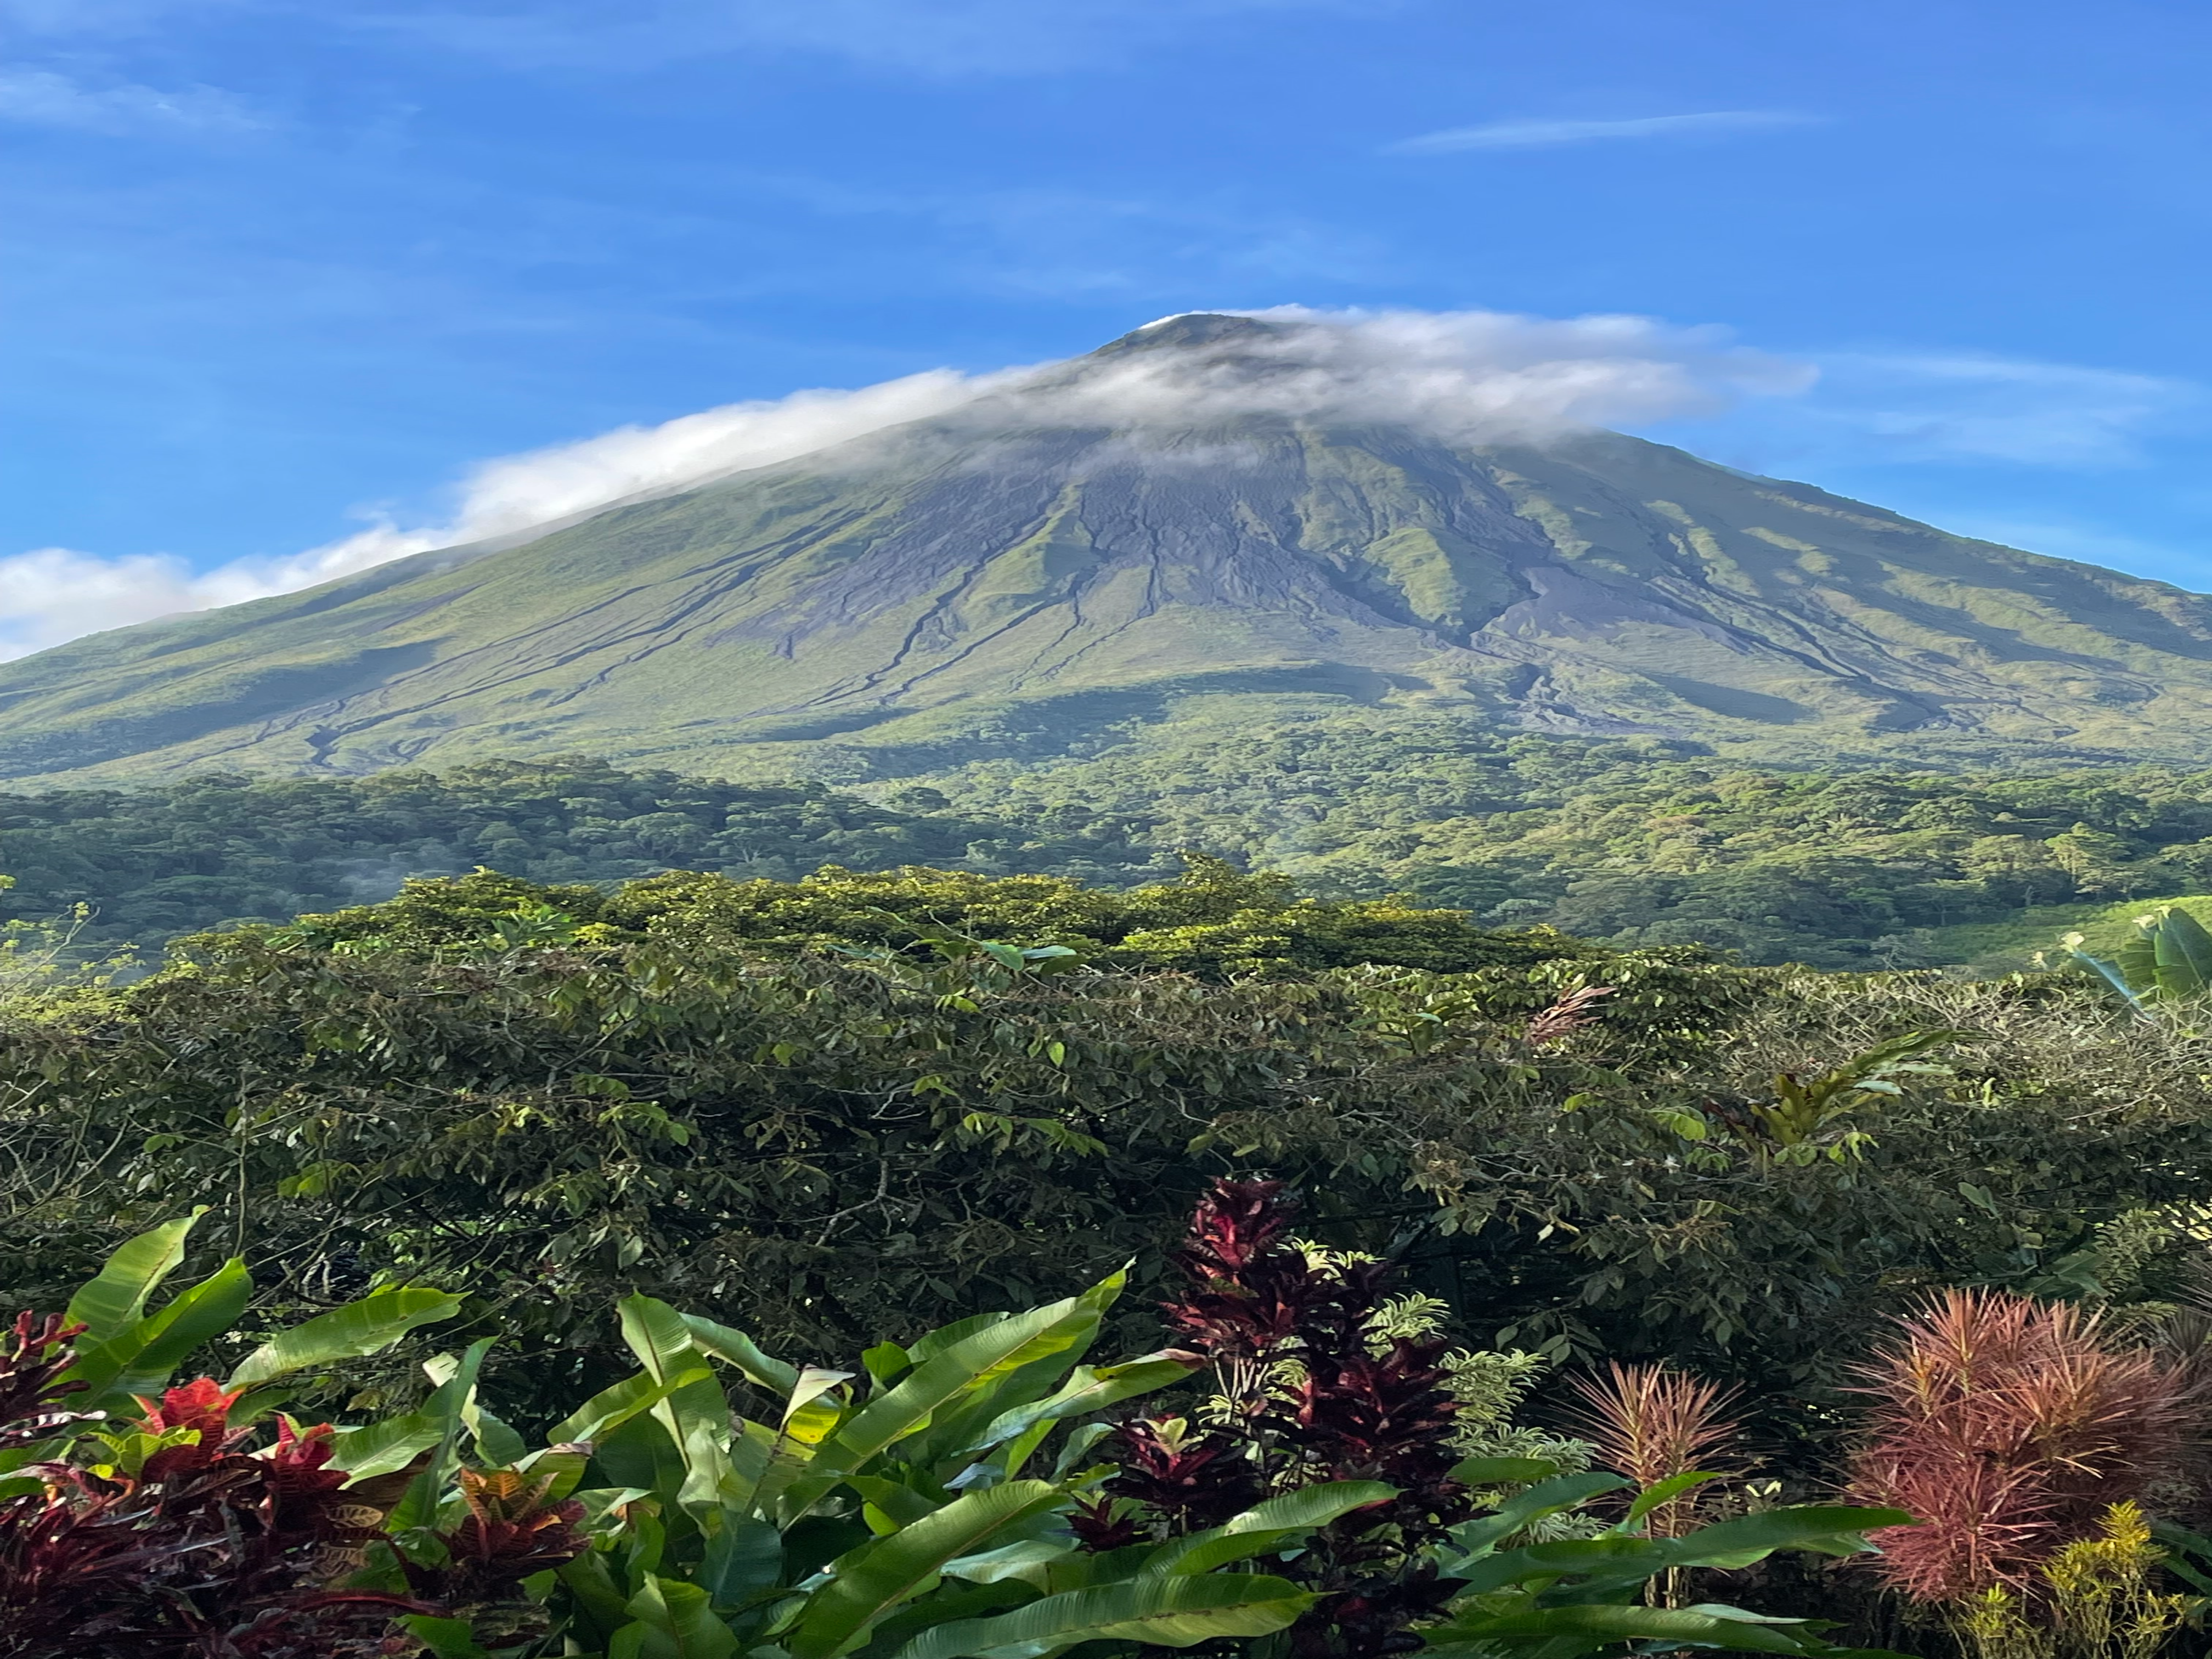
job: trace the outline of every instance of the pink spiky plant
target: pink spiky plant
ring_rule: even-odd
[[[1577,1377],[1570,1385],[1576,1401],[1571,1430],[1594,1447],[1595,1462],[1645,1488],[1692,1471],[1729,1477],[1742,1473],[1739,1450],[1743,1425],[1731,1408],[1738,1391],[1683,1373],[1665,1364],[1627,1366],[1613,1361],[1601,1376]],[[1647,1526],[1653,1536],[1678,1536],[1693,1523],[1696,1498],[1687,1493],[1652,1510]]]
[[[2176,1458],[2197,1391],[2189,1376],[2154,1353],[2108,1346],[2098,1318],[2075,1307],[1996,1291],[1953,1289],[1939,1294],[1919,1313],[1900,1321],[1900,1335],[1862,1370],[1858,1390],[1870,1403],[1863,1445],[1853,1461],[1850,1483],[1855,1498],[1910,1510],[1922,1524],[1871,1534],[1883,1551],[1877,1570],[1905,1595],[1923,1602],[1952,1603],[1996,1588],[2021,1589],[2052,1551],[2090,1534],[2110,1505],[2133,1498]]]

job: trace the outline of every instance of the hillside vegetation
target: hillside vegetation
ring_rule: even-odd
[[[489,871],[412,881],[391,900],[181,938],[158,972],[0,988],[0,1261],[19,1319],[0,1348],[0,1621],[27,1659],[72,1659],[92,1619],[123,1633],[95,1659],[204,1650],[210,1626],[255,1659],[715,1655],[723,1659],[959,1659],[1045,1638],[1129,1659],[1167,1644],[1252,1659],[1632,1654],[1687,1641],[1823,1659],[1893,1659],[1713,1601],[1739,1594],[1925,1659],[2153,1659],[2189,1606],[2157,1574],[2191,1576],[2212,1489],[2203,1471],[2204,1216],[2212,1211],[2212,1060],[2195,990],[2130,1004],[2088,975],[1847,975],[1739,965],[1684,945],[1618,950],[1388,898],[1298,897],[1290,880],[1195,854],[1178,878],[1109,888],[1048,874],[822,869],[795,881],[700,871],[550,884]],[[897,830],[898,814],[798,791],[720,803],[794,838]],[[1971,1382],[1956,1440],[1924,1423],[1928,1359]],[[1850,1571],[1745,1569],[1784,1547],[1850,1556],[1868,1532],[1887,1553]],[[2117,1607],[2112,1642],[2069,1648],[2010,1640],[2029,1616],[2068,1632]],[[2050,1603],[1992,1601],[2011,1583],[2051,1584]],[[579,826],[541,812],[542,856]]]
[[[19,922],[44,923],[86,906],[79,947],[134,944],[149,954],[181,933],[380,901],[410,875],[456,875],[480,866],[544,884],[600,886],[681,869],[741,880],[793,881],[824,866],[874,872],[916,865],[972,874],[1056,877],[1099,893],[1174,878],[1191,852],[1285,875],[1315,897],[1378,899],[1398,893],[1487,929],[1542,927],[1620,946],[1701,945],[1748,961],[1849,968],[1966,966],[2008,973],[2075,927],[2106,945],[2138,905],[2212,891],[2212,775],[2158,768],[2104,769],[2027,776],[1750,768],[1658,746],[1474,735],[1455,722],[1296,712],[1134,730],[1096,759],[956,768],[926,782],[846,787],[731,784],[578,760],[388,773],[364,779],[270,779],[215,774],[157,788],[0,794],[0,865],[17,883],[0,901]],[[1012,924],[996,910],[975,921],[986,934]]]
[[[485,876],[419,884],[391,903],[185,941],[172,967],[134,986],[14,1000],[0,1012],[0,1111],[12,1157],[0,1180],[0,1256],[47,1299],[132,1230],[209,1205],[210,1247],[247,1255],[271,1310],[296,1312],[399,1275],[463,1292],[544,1387],[596,1386],[599,1306],[626,1286],[690,1301],[781,1347],[810,1352],[1036,1297],[1063,1279],[1139,1257],[1140,1278],[1206,1181],[1255,1167],[1297,1180],[1316,1196],[1315,1224],[1340,1243],[1401,1255],[1481,1339],[1577,1353],[1670,1354],[1790,1394],[1830,1377],[1842,1332],[1865,1332],[1921,1284],[2079,1276],[2105,1225],[2136,1211],[2212,1201],[2212,1103],[2202,1041],[2148,1027],[2089,981],[1832,976],[1728,966],[1681,948],[1618,952],[1376,904],[1297,905],[1267,880],[1206,870],[1122,896],[1036,878],[820,878],[794,885],[697,876],[643,880],[605,895]]]

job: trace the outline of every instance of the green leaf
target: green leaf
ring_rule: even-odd
[[[750,1381],[777,1394],[787,1394],[795,1386],[799,1369],[768,1355],[744,1333],[694,1315],[679,1315],[694,1346],[701,1352],[732,1365]]]
[[[494,1656],[476,1641],[472,1624],[465,1619],[410,1615],[397,1621],[427,1648],[434,1659],[494,1659]]]
[[[1457,1484],[1472,1488],[1529,1484],[1553,1478],[1561,1473],[1559,1463],[1541,1458],[1503,1456],[1474,1457],[1463,1459],[1451,1469],[1446,1478]]]
[[[156,1312],[118,1332],[106,1341],[83,1352],[68,1376],[88,1383],[88,1391],[71,1401],[74,1409],[116,1411],[126,1408],[134,1396],[160,1390],[186,1357],[230,1328],[243,1314],[252,1295],[252,1284],[242,1261],[233,1260],[202,1282],[178,1294]]]
[[[1316,1600],[1315,1595],[1279,1577],[1255,1574],[1222,1574],[1127,1580],[1042,1598],[1008,1613],[940,1625],[915,1638],[897,1651],[893,1659],[957,1659],[982,1652],[1044,1655],[1084,1641],[1103,1640],[1180,1648],[1210,1640],[1266,1636],[1288,1626]]]
[[[1595,1538],[1555,1540],[1466,1560],[1447,1567],[1448,1575],[1463,1582],[1462,1596],[1479,1596],[1514,1585],[1534,1582],[1540,1588],[1565,1577],[1583,1581],[1580,1587],[1636,1585],[1665,1570],[1671,1560],[1662,1540],[1611,1533]]]
[[[642,1411],[649,1410],[676,1389],[712,1376],[705,1364],[696,1364],[665,1380],[643,1371],[602,1390],[547,1433],[549,1443],[592,1443],[599,1440]]]
[[[432,1523],[457,1460],[459,1441],[464,1431],[463,1408],[473,1396],[477,1374],[494,1339],[483,1338],[471,1345],[460,1356],[443,1355],[424,1364],[423,1369],[437,1386],[422,1410],[439,1423],[440,1432],[430,1459],[413,1481],[387,1520],[387,1530],[395,1534]]]
[[[977,1391],[1027,1365],[1073,1350],[1095,1334],[1103,1312],[1126,1283],[1126,1271],[1116,1273],[1079,1296],[989,1324],[933,1352],[929,1336],[909,1347],[918,1364],[897,1385],[847,1419],[816,1455],[815,1467],[825,1470],[854,1470],[892,1443],[927,1425],[939,1408],[959,1397]]]
[[[1401,1489],[1376,1481],[1344,1481],[1318,1484],[1272,1498],[1237,1515],[1220,1526],[1164,1544],[1143,1563],[1140,1577],[1202,1574],[1231,1562],[1277,1553],[1352,1510],[1396,1498]]]
[[[1589,1498],[1630,1486],[1631,1483],[1617,1476],[1593,1472],[1551,1478],[1510,1498],[1492,1513],[1450,1528],[1446,1534],[1458,1549],[1470,1556],[1484,1553],[1504,1539],[1541,1519],[1582,1504]]]
[[[249,1355],[231,1374],[226,1386],[234,1389],[253,1386],[307,1369],[380,1352],[417,1327],[452,1318],[464,1304],[462,1297],[429,1289],[394,1289],[381,1291],[283,1331]]]
[[[1730,1609],[1723,1612],[1604,1604],[1583,1604],[1528,1610],[1486,1619],[1458,1621],[1431,1632],[1433,1650],[1445,1653],[1463,1644],[1473,1644],[1474,1652],[1540,1649],[1547,1659],[1565,1659],[1635,1641],[1671,1642],[1731,1650],[1799,1655],[1828,1655],[1833,1652],[1811,1629],[1792,1630],[1790,1622],[1765,1620]]]
[[[710,1374],[688,1382],[679,1380],[684,1372],[697,1370],[699,1355],[684,1318],[668,1304],[635,1293],[618,1304],[623,1339],[653,1377],[671,1384],[665,1395],[651,1407],[652,1417],[665,1428],[684,1464],[684,1474],[675,1500],[701,1518],[720,1511],[738,1482],[729,1453],[733,1431],[727,1402],[719,1382]]]
[[[79,1351],[103,1343],[143,1317],[147,1299],[182,1261],[186,1237],[206,1209],[201,1206],[186,1217],[173,1220],[131,1239],[111,1254],[97,1275],[77,1291],[68,1304],[64,1322],[88,1327],[78,1342]]]
[[[1639,1492],[1616,1531],[1626,1533],[1634,1528],[1653,1511],[1696,1487],[1723,1477],[1717,1472],[1686,1471],[1662,1480]]]
[[[2190,912],[2178,906],[2163,909],[2151,936],[2157,982],[2161,994],[2176,998],[2197,997],[2212,989],[2212,937]]]
[[[738,1651],[739,1644],[732,1630],[714,1612],[706,1592],[695,1585],[648,1573],[641,1588],[629,1599],[626,1608],[635,1622],[617,1631],[609,1643],[609,1659],[729,1659]]]
[[[406,1467],[420,1453],[437,1444],[444,1436],[446,1425],[443,1413],[419,1409],[362,1427],[337,1429],[331,1464],[356,1480],[395,1472]]]
[[[1148,1356],[1119,1364],[1096,1368],[1079,1365],[1059,1391],[1044,1399],[1001,1413],[963,1451],[969,1455],[987,1450],[1028,1432],[1038,1425],[1092,1413],[1126,1400],[1187,1379],[1196,1367],[1194,1362]]]
[[[975,1553],[984,1540],[1066,1500],[1060,1488],[1043,1481],[1017,1480],[963,1496],[883,1538],[872,1540],[831,1564],[831,1581],[813,1596],[801,1620],[783,1644],[793,1659],[834,1659],[862,1644],[875,1624],[936,1579],[947,1562]]]
[[[1830,1554],[1850,1554],[1865,1551],[1863,1534],[1869,1531],[1916,1523],[1910,1513],[1898,1509],[1809,1505],[1778,1508],[1713,1524],[1665,1543],[1673,1565],[1735,1568],[1749,1565],[1780,1549],[1808,1549]]]

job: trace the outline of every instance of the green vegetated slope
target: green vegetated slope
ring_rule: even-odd
[[[1021,874],[1079,883],[1093,896],[1174,880],[1194,853],[1280,877],[1249,921],[1265,930],[1297,889],[1322,899],[1380,899],[1397,892],[1486,930],[1546,927],[1620,946],[1695,944],[1738,952],[1746,961],[1849,968],[1964,965],[1983,974],[2014,972],[2076,927],[2107,949],[2154,901],[2212,891],[2212,774],[2145,767],[2021,776],[1761,769],[1629,744],[1472,735],[1455,721],[1368,710],[1285,713],[1261,720],[1139,727],[1095,760],[979,763],[913,782],[846,789],[730,784],[574,759],[325,779],[210,775],[139,790],[82,788],[0,794],[0,868],[15,878],[0,915],[37,924],[89,907],[80,942],[157,948],[178,933],[380,901],[410,875],[460,874],[478,866],[543,883],[598,888],[680,869],[746,882],[792,882],[829,866],[863,872],[933,866],[963,878]],[[946,893],[832,877],[805,889],[805,904],[831,903],[848,933],[871,910],[1030,944],[1050,937],[1033,910],[944,911]]]
[[[1284,711],[1266,720],[1239,710],[1136,731],[1125,744],[1093,760],[980,763],[934,776],[936,790],[969,810],[1015,818],[1083,809],[1158,845],[1188,847],[1293,874],[1316,891],[1406,892],[1499,926],[1541,925],[1616,944],[1702,943],[1760,963],[1791,960],[1831,968],[1974,966],[1984,973],[2020,970],[2100,906],[2212,890],[2212,776],[2173,768],[2100,768],[2028,775],[1911,769],[1799,769],[1744,765],[1652,744],[1472,737],[1448,719]]]
[[[1960,538],[1808,487],[1746,476],[1666,447],[1607,434],[1519,447],[1452,444],[1402,424],[1328,424],[1251,415],[1132,427],[1080,415],[1084,388],[1139,361],[1214,386],[1249,374],[1273,325],[1244,318],[1175,319],[962,410],[667,498],[622,506],[521,545],[429,553],[307,592],[87,638],[0,668],[0,773],[18,777],[151,778],[214,765],[351,775],[396,765],[586,751],[692,772],[899,776],[979,759],[1079,753],[1117,720],[1181,719],[1225,696],[1261,713],[1284,694],[1448,719],[1471,729],[1693,739],[1743,757],[1887,760],[2207,759],[2212,744],[2212,601],[2156,583]]]
[[[46,1305],[124,1237],[208,1205],[197,1251],[252,1261],[264,1322],[282,1322],[397,1276],[469,1297],[442,1344],[496,1333],[503,1389],[542,1421],[619,1363],[606,1303],[630,1288],[672,1297],[794,1356],[834,1355],[1130,1262],[1149,1286],[1195,1192],[1221,1172],[1269,1170],[1312,1194],[1316,1237],[1401,1257],[1468,1338],[1589,1357],[1668,1358],[1767,1390],[1777,1432],[1795,1437],[1834,1419],[1808,1408],[1893,1313],[1935,1284],[2069,1282],[2140,1294],[2185,1280],[2193,1241],[2155,1212],[2206,1202],[2212,1110],[2203,1036],[2138,1018],[2087,978],[1826,975],[1737,967],[1682,947],[1620,952],[1380,903],[1298,904],[1267,878],[1206,868],[1121,895],[1037,877],[833,878],[793,884],[679,875],[602,890],[483,876],[417,885],[389,903],[195,939],[166,969],[131,985],[0,998],[0,1254],[19,1298]],[[1812,1115],[1773,1112],[1778,1073],[1820,1085]],[[2111,1228],[2129,1229],[2125,1285],[2096,1255]],[[1899,1041],[1923,1059],[1885,1079],[1869,1069]]]

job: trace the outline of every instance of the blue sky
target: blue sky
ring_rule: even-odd
[[[2212,9],[2200,4],[1858,0],[1850,6],[1634,0],[0,0],[6,353],[0,617],[72,583],[79,606],[35,639],[100,623],[106,598],[147,577],[293,556],[374,522],[437,523],[472,464],[798,387],[855,387],[941,366],[975,371],[1074,353],[1169,312],[1282,305],[1648,315],[1820,369],[1812,389],[1644,428],[1735,465],[1814,482],[1963,530],[2212,589],[2212,311],[2206,307]]]

